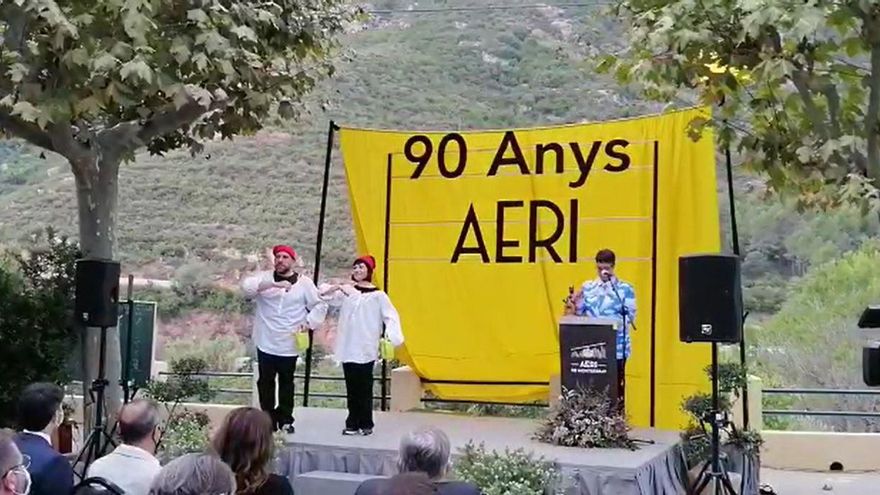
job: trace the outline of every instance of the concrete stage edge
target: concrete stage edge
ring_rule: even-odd
[[[637,451],[618,449],[581,449],[548,445],[531,439],[539,423],[535,420],[510,418],[476,417],[442,413],[408,412],[403,413],[375,412],[376,427],[373,436],[341,436],[347,411],[339,409],[299,408],[295,411],[296,434],[287,435],[283,451],[279,452],[278,471],[293,480],[299,475],[313,471],[328,471],[383,476],[395,474],[399,440],[403,434],[423,426],[437,426],[449,436],[454,453],[468,442],[483,443],[488,450],[522,449],[556,462],[563,472],[563,486],[571,487],[565,493],[590,495],[619,494],[669,495],[684,493],[686,476],[678,432],[638,429],[631,432],[631,438],[654,440],[654,444],[640,444]]]

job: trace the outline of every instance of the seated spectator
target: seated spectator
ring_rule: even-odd
[[[271,417],[264,411],[249,407],[241,407],[229,413],[213,439],[213,448],[220,457],[234,472],[238,489],[237,494],[248,495],[293,495],[293,490],[287,478],[271,473],[272,463],[274,459],[273,422]]]
[[[126,494],[137,495],[147,495],[154,479],[161,469],[159,461],[154,457],[159,436],[158,426],[160,419],[159,409],[156,404],[148,400],[140,399],[131,402],[122,408],[119,415],[118,426],[119,435],[122,442],[113,452],[94,461],[88,469],[87,477],[98,477],[113,483],[122,489]]]
[[[438,493],[438,489],[428,476],[424,473],[402,473],[388,479],[379,495],[432,495]]]
[[[31,480],[27,468],[27,461],[17,447],[14,441],[14,432],[7,430],[0,430],[0,495],[17,495],[28,494],[31,487]]]
[[[154,481],[149,495],[230,495],[235,493],[236,487],[235,477],[230,468],[214,455],[208,454],[186,454],[172,461],[160,470]]]
[[[74,478],[73,470],[68,460],[52,446],[51,436],[63,420],[62,404],[64,396],[62,388],[52,383],[35,383],[26,387],[20,395],[18,405],[19,424],[23,431],[16,436],[15,442],[22,454],[30,457],[29,473],[32,480],[31,495],[51,495],[68,494],[72,491]]]
[[[451,447],[449,439],[445,433],[435,428],[425,428],[408,434],[400,440],[398,468],[400,473],[423,473],[428,477],[437,489],[437,493],[443,495],[480,495],[480,490],[469,483],[445,480],[450,464]],[[373,479],[363,482],[357,490],[354,495],[383,495],[389,488],[390,479]]]

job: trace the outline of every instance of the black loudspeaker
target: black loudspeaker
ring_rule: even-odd
[[[118,322],[119,279],[121,270],[120,263],[107,260],[83,259],[76,261],[75,314],[76,321],[88,327],[116,327]]]
[[[680,341],[685,342],[739,343],[742,339],[743,309],[741,283],[740,257],[728,255],[695,255],[679,257],[679,297]]]
[[[880,386],[880,348],[876,347],[863,347],[863,377],[864,381],[867,386]]]

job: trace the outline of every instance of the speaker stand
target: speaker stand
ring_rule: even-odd
[[[104,449],[109,445],[117,446],[110,435],[105,431],[104,413],[105,388],[109,383],[105,378],[106,355],[106,339],[107,327],[101,327],[99,350],[98,373],[96,378],[90,386],[90,393],[95,405],[94,426],[83,444],[82,448],[73,465],[77,466],[81,461],[83,463],[81,474],[77,474],[80,480],[84,479],[89,465],[103,455]]]
[[[726,469],[720,460],[720,428],[725,421],[719,408],[718,371],[718,346],[717,342],[712,342],[711,372],[712,388],[712,409],[705,419],[711,423],[711,456],[702,468],[689,495],[700,495],[703,490],[712,483],[714,495],[737,495]]]

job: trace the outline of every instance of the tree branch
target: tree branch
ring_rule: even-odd
[[[878,117],[880,113],[880,43],[874,42],[871,48],[871,72],[868,82],[869,95],[868,100],[868,107],[865,116],[865,133],[867,137],[867,175],[875,185],[880,184],[880,121]]]
[[[13,2],[6,2],[6,8],[2,10],[7,29],[4,35],[4,46],[11,51],[15,51],[20,53],[27,33],[27,24],[28,18],[24,8],[18,6]]]
[[[30,123],[10,114],[7,110],[0,109],[0,129],[10,134],[26,140],[32,144],[50,151],[56,151],[49,133],[35,124]]]
[[[802,68],[798,68],[792,72],[792,81],[796,88],[805,106],[805,113],[812,123],[817,133],[825,139],[829,139],[829,133],[826,122],[821,111],[816,105],[811,91],[808,84],[809,74]]]
[[[190,97],[186,103],[178,108],[172,107],[165,111],[156,114],[144,122],[134,121],[123,122],[103,131],[99,132],[99,139],[104,146],[111,146],[122,152],[132,152],[148,144],[154,139],[191,124],[209,112],[223,108],[228,104],[228,99],[224,97],[214,99],[207,106],[194,97]]]
[[[833,83],[827,82],[821,86],[821,91],[827,101],[829,120],[830,121],[832,137],[838,138],[842,135],[839,117],[840,117],[840,97],[836,87]]]

